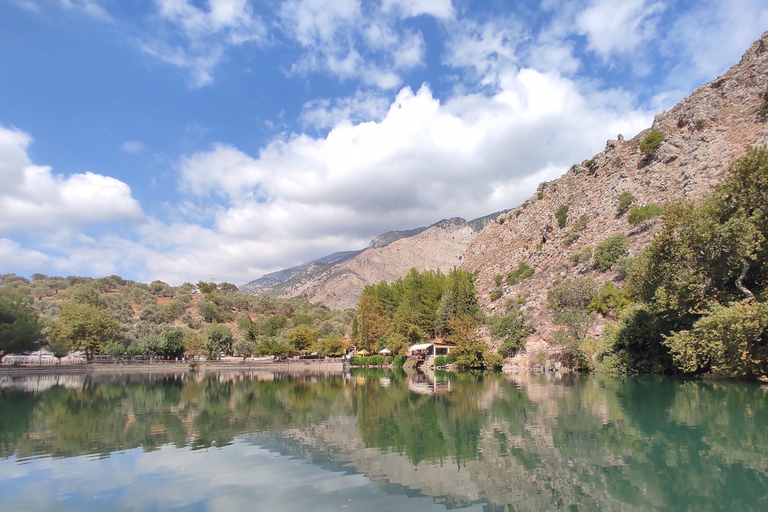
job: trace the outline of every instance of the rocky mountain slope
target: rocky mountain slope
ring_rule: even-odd
[[[321,302],[334,309],[354,308],[365,285],[385,281],[391,282],[406,275],[412,267],[418,270],[437,269],[446,272],[460,265],[464,252],[472,240],[486,225],[495,221],[497,213],[467,222],[460,218],[443,220],[428,227],[402,231],[393,231],[378,236],[362,251],[339,253],[295,267],[267,275],[240,287],[241,292],[285,298],[304,297],[314,302]]]
[[[656,116],[651,127],[628,141],[621,136],[607,142],[605,150],[582,164],[575,164],[562,178],[540,184],[537,192],[522,205],[499,217],[495,223],[489,225],[472,241],[462,261],[462,269],[479,272],[476,283],[482,304],[490,311],[503,310],[506,297],[527,297],[525,307],[533,314],[538,334],[528,343],[548,340],[553,328],[546,306],[547,292],[556,278],[574,277],[591,272],[588,263],[574,263],[570,256],[588,246],[594,246],[615,233],[628,234],[632,255],[636,255],[651,239],[658,226],[633,227],[625,216],[617,213],[619,195],[626,190],[634,195],[638,205],[663,204],[683,198],[701,198],[723,176],[732,160],[744,154],[749,145],[765,145],[768,141],[768,123],[763,111],[768,103],[768,32],[766,32],[726,74],[699,88],[689,97],[671,109]],[[492,301],[490,295],[497,288],[494,277],[507,274],[523,261],[535,269],[534,275],[513,286],[503,284],[500,299]],[[649,157],[639,149],[639,144],[652,129],[664,132],[664,139]],[[566,226],[560,229],[555,213],[563,204],[569,207]],[[610,272],[594,272],[595,281],[617,280],[616,273]],[[592,335],[600,335],[601,323],[599,318],[592,327]],[[584,216],[587,221],[586,226],[578,232],[577,219]]]

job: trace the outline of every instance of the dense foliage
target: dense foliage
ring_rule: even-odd
[[[768,295],[768,149],[751,149],[746,156],[738,160],[731,166],[728,178],[700,204],[682,202],[665,208],[662,229],[629,270],[627,284],[634,298],[641,303],[640,308],[627,312],[621,324],[610,340],[611,346],[607,354],[617,366],[632,370],[657,371],[711,372],[727,376],[754,377],[765,375],[768,370],[768,331],[765,301]]]
[[[350,311],[332,311],[322,305],[311,304],[301,299],[285,300],[240,294],[232,283],[186,283],[176,288],[160,281],[145,284],[112,276],[96,279],[74,276],[64,278],[33,274],[32,280],[13,274],[0,275],[0,332],[8,334],[0,336],[0,356],[34,350],[43,342],[55,357],[62,358],[72,351],[81,351],[89,357],[99,354],[143,356],[149,358],[174,358],[186,356],[205,356],[216,359],[222,354],[246,356],[253,354],[282,356],[305,351],[331,356],[344,355],[349,345],[347,339],[354,314]]]

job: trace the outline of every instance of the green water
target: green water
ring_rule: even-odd
[[[44,376],[21,378],[0,377],[0,511],[72,510],[178,510],[415,511],[457,509],[493,511],[594,510],[678,510],[715,511],[768,510],[768,397],[763,386],[743,383],[687,381],[661,377],[519,376],[464,374],[410,375],[371,371],[332,376],[227,373],[203,376]]]

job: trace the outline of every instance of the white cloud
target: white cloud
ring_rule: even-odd
[[[51,260],[48,256],[41,252],[33,250],[28,250],[24,248],[16,242],[7,238],[0,237],[0,260],[5,268],[21,268],[30,270],[36,272]]]
[[[188,71],[190,75],[189,86],[195,88],[206,86],[213,82],[213,71],[223,58],[228,47],[241,45],[247,42],[265,44],[267,39],[267,28],[261,18],[253,13],[250,3],[246,0],[207,0],[207,10],[199,8],[187,0],[154,0],[157,11],[157,19],[164,24],[162,28],[154,31],[153,35],[145,35],[139,38],[137,45],[145,53],[163,62]],[[182,43],[173,37],[177,33],[181,35]]]
[[[125,183],[110,177],[89,172],[67,176],[53,175],[50,167],[33,165],[26,151],[32,137],[20,131],[0,127],[0,181],[6,185],[0,190],[0,229],[7,231],[22,230],[52,232],[58,232],[82,229],[90,224],[102,222],[139,221],[143,219],[143,212],[137,201],[131,197],[131,190]]]
[[[342,80],[359,80],[364,84],[386,90],[395,88],[402,83],[400,72],[423,65],[426,48],[422,33],[411,29],[406,29],[397,24],[400,19],[394,12],[403,13],[402,8],[394,9],[390,6],[383,10],[372,4],[363,4],[357,0],[343,0],[336,2],[326,2],[322,0],[289,0],[281,6],[279,14],[281,29],[287,36],[300,44],[304,52],[291,68],[293,72],[304,74],[315,72],[328,73]],[[430,14],[441,11],[427,2],[421,12],[416,2],[408,9],[419,14]]]
[[[457,21],[452,30],[454,36],[446,42],[446,52],[443,59],[445,64],[454,67],[474,70],[474,77],[481,85],[498,85],[499,75],[508,70],[515,70],[519,60],[515,49],[521,41],[527,37],[521,25],[511,19],[491,21],[481,24],[466,20]]]
[[[672,24],[661,44],[663,53],[678,63],[666,74],[665,89],[677,92],[669,98],[672,102],[677,101],[687,94],[694,88],[722,73],[729,67],[735,64],[746,48],[768,28],[768,4],[762,0],[705,0],[697,3],[698,8],[682,14]],[[668,108],[671,103],[667,102],[663,107]]]
[[[576,19],[576,25],[581,33],[586,35],[589,42],[589,47],[605,59],[614,54],[622,54],[634,51],[642,43],[647,41],[655,35],[658,18],[665,8],[662,2],[653,2],[649,3],[643,0],[623,0],[619,2],[612,0],[593,0],[588,8],[583,11]]]
[[[413,17],[425,14],[431,15],[437,18],[446,19],[454,17],[455,13],[450,0],[382,0],[382,9],[386,12],[393,9],[397,10],[404,17]]]
[[[343,98],[314,100],[304,104],[300,120],[305,127],[312,127],[316,129],[330,128],[343,121],[355,123],[367,121],[380,121],[386,113],[390,104],[389,100],[379,95],[357,91],[354,96]]]
[[[135,154],[141,153],[143,151],[144,147],[143,143],[139,141],[126,141],[120,146],[122,150],[128,153]]]
[[[182,159],[178,167],[181,185],[204,201],[211,196],[226,198],[226,205],[215,212],[211,230],[199,233],[189,226],[186,237],[171,234],[179,229],[159,225],[145,228],[157,232],[157,240],[172,240],[184,249],[184,259],[153,262],[165,272],[178,272],[180,268],[209,269],[238,283],[261,274],[341,249],[363,247],[372,234],[427,224],[456,215],[472,218],[517,205],[530,194],[535,182],[552,179],[573,164],[601,150],[605,140],[621,133],[632,135],[650,123],[651,113],[631,110],[631,98],[619,91],[581,91],[575,82],[555,74],[525,69],[500,81],[504,88],[493,96],[466,95],[441,104],[426,85],[416,92],[403,88],[380,122],[338,122],[324,138],[296,135],[279,137],[253,157],[227,144],[217,144],[209,151],[196,153]]]
[[[99,0],[59,0],[59,3],[65,8],[70,9],[79,10],[92,17],[101,21],[112,21],[112,17],[108,13]]]

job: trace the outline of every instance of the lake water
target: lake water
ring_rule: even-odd
[[[0,377],[0,509],[4,511],[122,510],[131,511],[187,510],[192,511],[425,511],[455,509],[491,511],[599,510],[768,511],[768,394],[764,386],[743,383],[690,381],[656,377],[636,377],[469,374],[408,375],[381,371],[356,371],[338,376],[284,375],[271,373],[145,376],[41,376],[22,378]]]

